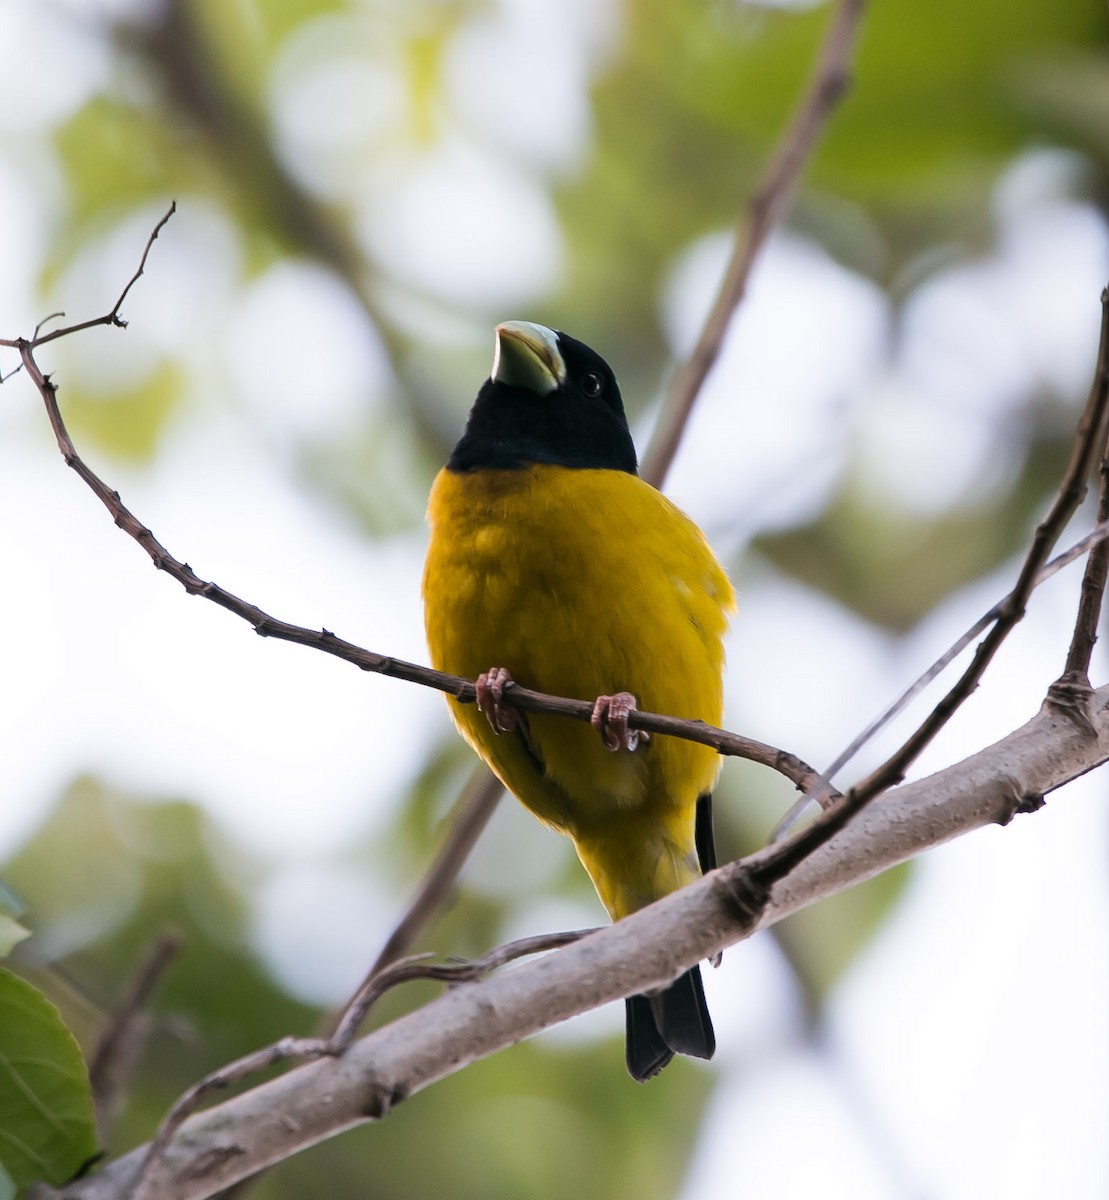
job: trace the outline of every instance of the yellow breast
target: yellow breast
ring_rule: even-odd
[[[521,686],[586,700],[617,691],[632,691],[643,709],[720,724],[722,701],[722,635],[735,599],[730,585],[697,527],[655,489],[625,472],[537,466],[515,471],[439,472],[429,501],[430,542],[423,583],[426,626],[432,662],[438,669],[471,678],[493,666],[504,666]],[[601,835],[616,816],[646,810],[656,822],[685,824],[698,795],[711,788],[719,765],[713,750],[660,736],[635,753],[605,751],[596,733],[586,724],[536,714],[528,717],[530,752],[517,736],[496,736],[474,706],[450,701],[451,714],[461,732],[513,792],[542,819],[582,842]]]

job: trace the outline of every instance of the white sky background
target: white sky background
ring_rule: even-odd
[[[837,990],[821,1052],[800,1047],[789,979],[766,938],[732,950],[706,981],[718,1031],[717,1088],[684,1191],[686,1198],[1080,1196],[1100,1194],[1109,1175],[1109,1074],[1105,774],[1097,773],[1050,798],[1047,810],[926,855],[901,906]],[[30,835],[73,774],[88,770],[141,793],[190,796],[266,865],[256,904],[259,948],[283,982],[311,999],[332,1000],[359,977],[401,901],[334,856],[386,818],[446,726],[439,697],[267,639],[158,574],[58,458],[36,394],[18,376],[0,390],[0,549],[9,583],[0,596],[5,684],[0,696],[0,854]],[[1099,290],[1109,277],[1109,236],[1098,214],[1061,197],[1066,160],[1045,153],[1020,162],[997,188],[995,253],[938,275],[913,295],[891,359],[891,316],[883,293],[796,237],[775,238],[697,411],[668,489],[706,528],[736,539],[801,523],[820,509],[861,446],[861,483],[877,502],[933,513],[974,496],[1008,463],[995,429],[1043,379],[1079,395],[1095,359]],[[192,338],[212,346],[210,377],[147,471],[93,462],[167,546],[201,573],[278,615],[405,658],[425,660],[418,597],[422,536],[371,543],[294,485],[283,451],[295,438],[353,427],[387,369],[360,312],[324,272],[281,265],[244,286],[231,233],[220,214],[185,197],[127,308],[129,331],[97,330],[41,354],[64,388],[68,371],[111,388]],[[517,0],[458,37],[457,78],[488,80],[489,94],[455,92],[457,122],[425,159],[374,161],[372,181],[342,164],[365,127],[321,130],[311,108],[340,94],[388,96],[388,66],[355,54],[332,76],[325,68],[349,30],[318,28],[289,48],[278,67],[276,123],[289,159],[329,193],[374,192],[358,231],[401,275],[458,305],[504,303],[504,317],[524,317],[557,275],[560,236],[542,184],[589,151],[588,73],[619,34],[612,6]],[[798,585],[758,568],[748,576],[729,652],[729,724],[823,764],[1010,586],[1012,568],[951,598],[912,635],[896,641]],[[105,79],[109,63],[93,38],[66,38],[51,6],[21,0],[0,8],[0,335],[27,333],[40,315],[61,305],[75,318],[104,310],[130,273],[156,212],[135,213],[44,297],[34,291],[36,267],[64,201],[53,165],[28,132],[53,123]],[[1073,569],[1044,589],[985,683],[920,766],[931,770],[975,750],[1029,718],[1064,659],[1079,571]],[[660,308],[676,351],[689,345],[727,248],[721,236],[694,245],[677,260]],[[519,62],[557,6],[566,45],[530,63],[548,74],[551,105],[506,121],[498,63]],[[569,850],[514,813],[489,833],[541,841],[552,865]],[[589,1037],[623,1020],[615,1007],[549,1037]],[[539,899],[520,914],[521,932],[567,924]],[[51,87],[26,68],[26,45],[50,45]],[[482,887],[488,844],[468,867],[468,881]],[[334,909],[358,914],[345,928],[318,918]],[[489,341],[490,330],[462,327],[451,335]],[[305,365],[305,338],[322,347]]]

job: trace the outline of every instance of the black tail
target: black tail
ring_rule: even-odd
[[[699,967],[693,967],[662,992],[652,996],[636,995],[626,999],[626,1061],[629,1074],[640,1083],[650,1079],[665,1067],[675,1052],[709,1060],[715,1051],[715,1037],[704,994]]]
[[[665,990],[652,996],[636,995],[626,999],[626,1062],[629,1073],[637,1082],[644,1082],[659,1073],[677,1053],[710,1060],[715,1050],[715,1036],[704,994],[699,966],[693,967]],[[695,845],[702,874],[715,869],[717,865],[714,841],[711,793],[704,793],[698,799],[695,812]],[[720,958],[718,954],[713,960],[713,965],[719,965]]]

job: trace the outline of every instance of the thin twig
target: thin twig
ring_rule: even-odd
[[[445,905],[461,870],[503,794],[503,784],[483,765],[478,765],[458,800],[458,811],[448,829],[442,845],[423,877],[409,905],[390,933],[376,959],[364,977],[352,999],[347,1001],[343,1009],[328,1019],[337,1026],[358,996],[381,971],[405,955],[434,917]]]
[[[161,934],[143,960],[98,1038],[89,1065],[90,1084],[101,1140],[105,1141],[118,1104],[125,1091],[132,1070],[137,1059],[143,1037],[144,1011],[153,992],[182,946],[182,938],[178,933],[168,931]]]
[[[997,620],[1011,600],[1011,591],[983,615],[895,700],[859,734],[852,741],[823,773],[823,778],[830,782],[864,746],[886,727],[920,694],[978,637]],[[1086,555],[1094,548],[1109,544],[1109,517],[1099,523],[1092,531],[1051,560],[1038,572],[1033,587],[1038,588],[1065,567]],[[795,803],[776,826],[770,838],[771,842],[781,841],[789,833],[816,797],[804,796]]]
[[[1077,618],[1064,672],[1064,679],[1089,687],[1089,668],[1109,570],[1109,544],[1102,542],[1091,553],[1086,563]],[[1109,519],[1109,422],[1104,421],[1099,433],[1101,449],[1097,519],[1100,524]],[[1103,344],[1099,357],[1099,370],[1106,371],[1109,354]],[[1102,293],[1103,315],[1109,304],[1109,288]],[[1103,342],[1107,335],[1106,323],[1103,318],[1102,331]],[[1105,380],[1095,381],[1095,386],[1109,387]]]
[[[465,862],[503,794],[503,784],[486,768],[480,765],[473,773],[458,801],[458,812],[448,828],[445,838],[408,907],[392,931],[355,994],[360,994],[374,977],[406,954],[436,913],[444,907]]]
[[[717,360],[734,313],[744,297],[753,265],[771,232],[781,220],[812,151],[833,110],[848,89],[850,64],[865,0],[839,0],[809,84],[767,167],[752,201],[738,223],[726,272],[693,351],[672,377],[663,409],[644,460],[643,478],[660,485],[673,458],[702,385]]]
[[[349,1045],[369,1010],[387,991],[401,983],[419,979],[443,981],[454,984],[476,981],[496,969],[521,957],[560,948],[595,932],[594,928],[530,936],[497,947],[477,959],[441,964],[427,963],[425,955],[398,961],[366,979],[351,999],[329,1042],[332,1053],[339,1053]]]
[[[1038,523],[1014,588],[1006,598],[992,628],[978,646],[968,667],[932,712],[894,754],[793,837],[769,848],[756,871],[756,879],[767,887],[781,879],[840,830],[873,798],[902,780],[908,767],[944,726],[973,691],[1006,637],[1023,617],[1029,597],[1056,541],[1085,495],[1092,466],[1101,448],[1104,428],[1109,415],[1109,287],[1102,294],[1101,334],[1094,378],[1063,478],[1047,515]]]
[[[34,344],[21,338],[14,343],[19,348],[25,368],[41,394],[64,461],[81,477],[112,515],[116,525],[139,544],[157,567],[178,581],[189,594],[203,597],[250,623],[258,634],[307,646],[347,661],[363,670],[443,691],[464,704],[476,701],[474,682],[372,651],[343,640],[327,629],[315,630],[281,621],[211,581],[200,579],[189,565],[175,558],[122,502],[118,492],[106,486],[76,452],[58,408],[55,383],[41,371],[33,356]],[[782,773],[802,791],[824,789],[823,781],[813,769],[792,753],[700,722],[637,710],[628,719],[629,727],[677,737],[712,747],[722,754],[745,758]],[[505,703],[524,711],[556,714],[588,723],[593,712],[593,701],[557,697],[512,684],[504,693]],[[101,319],[70,327],[80,329],[107,322]]]
[[[16,348],[23,351],[27,348],[34,349],[51,342],[90,328],[101,326],[127,327],[128,322],[121,318],[120,311],[131,289],[143,274],[152,247],[162,230],[176,211],[176,202],[172,201],[168,209],[155,226],[147,240],[138,267],[123,289],[111,310],[101,316],[60,328],[46,335],[41,332],[42,327],[47,321],[64,316],[64,312],[54,313],[40,321],[31,339],[0,339],[0,345]]]
[[[526,937],[503,945],[476,959],[444,963],[432,963],[425,954],[397,962],[366,981],[355,995],[333,1037],[325,1038],[286,1037],[214,1070],[185,1091],[165,1114],[149,1145],[129,1200],[149,1200],[149,1179],[180,1126],[210,1096],[254,1074],[285,1062],[304,1062],[343,1053],[372,1005],[394,986],[417,980],[441,981],[453,985],[478,981],[497,969],[519,958],[561,948],[595,931],[587,929]]]

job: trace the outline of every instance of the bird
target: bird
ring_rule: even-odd
[[[515,319],[496,326],[493,370],[478,392],[462,434],[431,486],[428,507],[429,540],[421,587],[430,660],[437,670],[476,681],[476,705],[448,696],[449,712],[459,732],[502,782],[541,822],[568,837],[613,922],[693,881],[716,865],[710,796],[721,765],[715,750],[684,739],[643,734],[627,725],[635,708],[720,725],[723,705],[723,637],[735,603],[733,588],[698,525],[638,474],[637,456],[615,374],[601,356],[569,334]],[[716,1043],[698,965],[662,990],[626,999],[626,1068],[640,1083],[656,1075],[678,1053],[708,1060]],[[512,708],[504,698],[511,683],[559,696],[594,700],[591,724]]]

